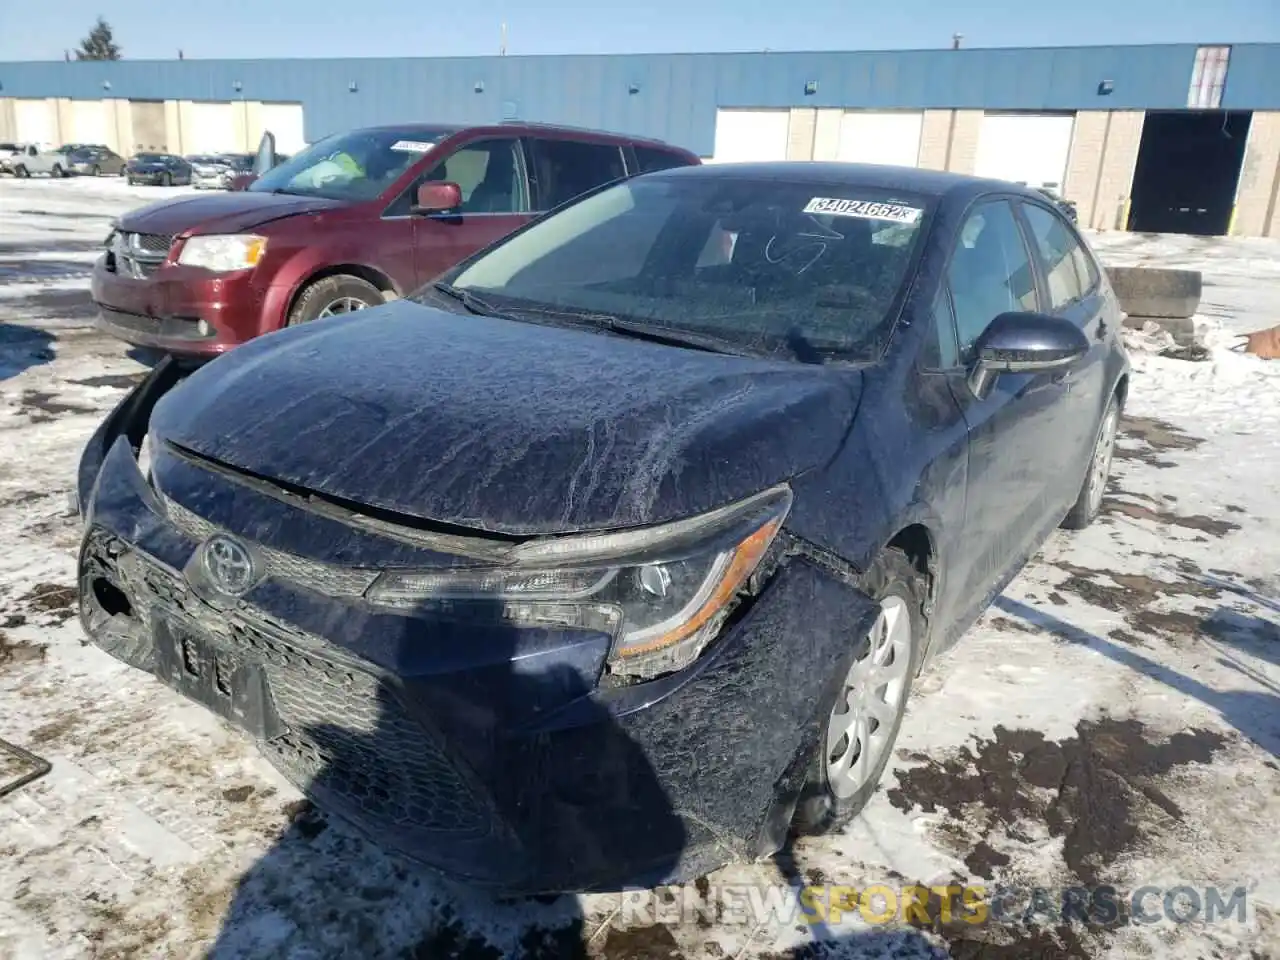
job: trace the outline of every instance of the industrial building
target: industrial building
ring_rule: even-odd
[[[182,153],[253,149],[263,129],[271,129],[284,153],[326,134],[373,123],[419,120],[452,123],[516,119],[563,123],[659,137],[714,161],[830,159],[920,165],[1053,187],[1078,205],[1082,223],[1095,228],[1280,237],[1280,43],[842,52],[238,61],[214,60],[0,63],[0,140],[105,143],[126,154],[150,148]]]

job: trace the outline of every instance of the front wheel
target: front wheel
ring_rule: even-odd
[[[99,166],[95,165],[91,168],[90,175],[96,177],[101,176],[101,170]]]
[[[353,312],[384,303],[385,299],[381,292],[371,284],[355,276],[339,274],[321,279],[307,286],[298,297],[288,316],[287,325],[294,326],[314,320]]]
[[[1075,503],[1060,525],[1065,529],[1078,530],[1088,526],[1099,516],[1110,472],[1120,416],[1120,406],[1117,398],[1113,395],[1108,404],[1100,423],[1086,476]]]
[[[170,173],[164,173],[161,178],[161,186],[165,187],[169,187],[173,185],[173,179]]]
[[[15,177],[20,179],[29,177],[29,172],[25,166],[21,164],[14,165],[13,172]]]
[[[861,812],[876,790],[891,757],[925,640],[927,585],[925,578],[902,550],[886,548],[863,577],[861,589],[879,604],[879,613],[868,635],[859,638],[851,660],[843,662],[841,675],[828,697],[828,715],[809,767],[794,818],[795,831],[804,834],[827,833],[841,828]]]

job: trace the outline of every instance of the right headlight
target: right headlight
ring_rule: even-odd
[[[609,666],[612,673],[643,679],[681,668],[694,660],[719,631],[736,598],[769,549],[791,506],[791,489],[782,486],[695,518],[637,530],[530,541],[513,548],[499,565],[455,569],[386,571],[369,588],[365,598],[377,605],[414,609],[446,607],[459,615],[493,603],[506,621],[531,626],[566,626],[600,630],[614,637]]]

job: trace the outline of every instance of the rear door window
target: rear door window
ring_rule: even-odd
[[[530,140],[532,171],[537,189],[537,208],[544,211],[551,209],[599,186],[626,177],[626,170],[621,147],[616,144],[600,144],[569,140],[536,139]]]
[[[1080,300],[1093,286],[1085,255],[1069,226],[1061,216],[1043,207],[1033,204],[1023,204],[1022,208],[1032,233],[1048,287],[1051,310],[1057,312]]]

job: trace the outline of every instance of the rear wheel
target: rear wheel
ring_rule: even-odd
[[[386,299],[375,286],[355,276],[339,274],[321,279],[307,286],[298,297],[288,316],[287,325],[294,326],[314,320],[353,312],[384,303]]]
[[[26,167],[21,164],[16,164],[13,169],[14,176],[17,178],[25,178],[29,177],[29,173]]]
[[[95,165],[91,168],[90,175],[96,177],[101,176],[101,170],[99,166]]]
[[[825,833],[844,826],[863,809],[875,791],[888,764],[901,724],[925,639],[927,582],[902,550],[886,548],[863,577],[861,589],[879,604],[879,614],[868,635],[859,638],[851,659],[842,662],[840,677],[834,682],[827,699],[827,716],[817,748],[811,760],[793,822],[798,833]]]
[[[161,186],[165,187],[169,187],[173,185],[173,180],[172,175],[166,172],[161,176]]]
[[[62,178],[64,175],[64,171],[60,164],[55,163],[52,168],[51,175],[54,178]]]
[[[1087,473],[1077,499],[1061,525],[1064,529],[1077,530],[1088,526],[1099,516],[1110,472],[1120,416],[1120,406],[1117,397],[1112,396],[1101,420]]]

